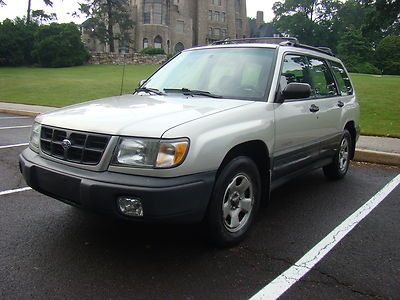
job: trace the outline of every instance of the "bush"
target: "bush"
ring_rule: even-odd
[[[35,23],[26,24],[25,20],[18,18],[13,21],[8,19],[7,19],[0,23],[0,65],[20,66],[21,65],[30,65],[35,62],[31,54],[31,53],[34,42],[34,36],[39,26]]]
[[[165,54],[165,51],[161,48],[155,48],[149,47],[142,50],[143,55],[144,54],[153,55]]]
[[[85,48],[81,40],[81,35],[76,25],[72,23],[64,24],[51,23],[53,24],[40,26],[35,37],[35,42],[32,53],[36,60],[41,66],[48,67],[64,67],[81,65],[89,59],[89,54]]]
[[[380,42],[376,50],[376,56],[377,62],[379,66],[382,70],[383,74],[400,75],[400,36],[387,36]]]
[[[368,74],[381,74],[380,70],[377,67],[370,63],[366,62],[365,63],[359,64],[355,66],[355,70],[351,72],[359,73]]]

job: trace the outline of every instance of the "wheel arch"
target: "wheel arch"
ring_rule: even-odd
[[[355,126],[355,122],[353,121],[348,121],[345,126],[344,129],[347,129],[349,132],[351,136],[352,141],[351,146],[350,160],[354,159],[355,153],[356,142],[357,136],[357,131]]]
[[[259,171],[262,187],[262,199],[269,195],[270,181],[270,172],[271,168],[270,153],[267,146],[263,141],[259,140],[251,140],[239,144],[230,149],[226,154],[219,167],[217,173],[217,177],[218,177],[223,168],[234,158],[240,156],[245,156],[251,158],[255,163]]]

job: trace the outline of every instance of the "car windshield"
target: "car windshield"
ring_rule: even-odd
[[[207,96],[207,93],[211,94],[217,98],[223,98],[253,100],[264,100],[273,63],[274,55],[274,49],[264,48],[215,48],[213,49],[204,49],[192,50],[183,52],[155,73],[146,83],[144,87],[150,89],[154,89],[168,93],[177,93],[185,91],[198,91],[194,95]],[[198,93],[200,91],[204,94]]]

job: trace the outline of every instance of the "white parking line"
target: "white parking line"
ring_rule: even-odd
[[[24,187],[26,188],[21,188],[12,190],[8,190],[0,192],[0,196],[16,193],[30,190],[32,189],[29,187]]]
[[[26,146],[30,144],[28,143],[20,143],[22,144],[18,144],[10,145],[0,146],[0,149],[12,148],[17,147]]]
[[[32,125],[26,125],[24,126],[20,126],[4,127],[0,127],[0,130],[11,129],[26,128],[32,127]]]
[[[26,119],[31,117],[0,117],[0,120],[7,119]]]
[[[338,226],[291,267],[280,275],[266,286],[249,300],[264,299],[276,299],[283,295],[287,290],[304,276],[326,255],[359,223],[375,208],[400,184],[400,174],[399,174],[367,202]]]

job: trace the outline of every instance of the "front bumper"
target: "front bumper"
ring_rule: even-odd
[[[44,159],[28,148],[21,153],[19,158],[20,170],[28,185],[39,192],[74,206],[105,213],[109,213],[121,218],[139,221],[186,223],[198,222],[202,220],[206,211],[213,187],[216,172],[209,172],[173,178],[160,178],[121,174],[110,172],[95,172],[72,167]],[[125,216],[120,211],[117,205],[117,198],[121,196],[128,196],[140,199],[143,206],[144,216],[139,218]]]

